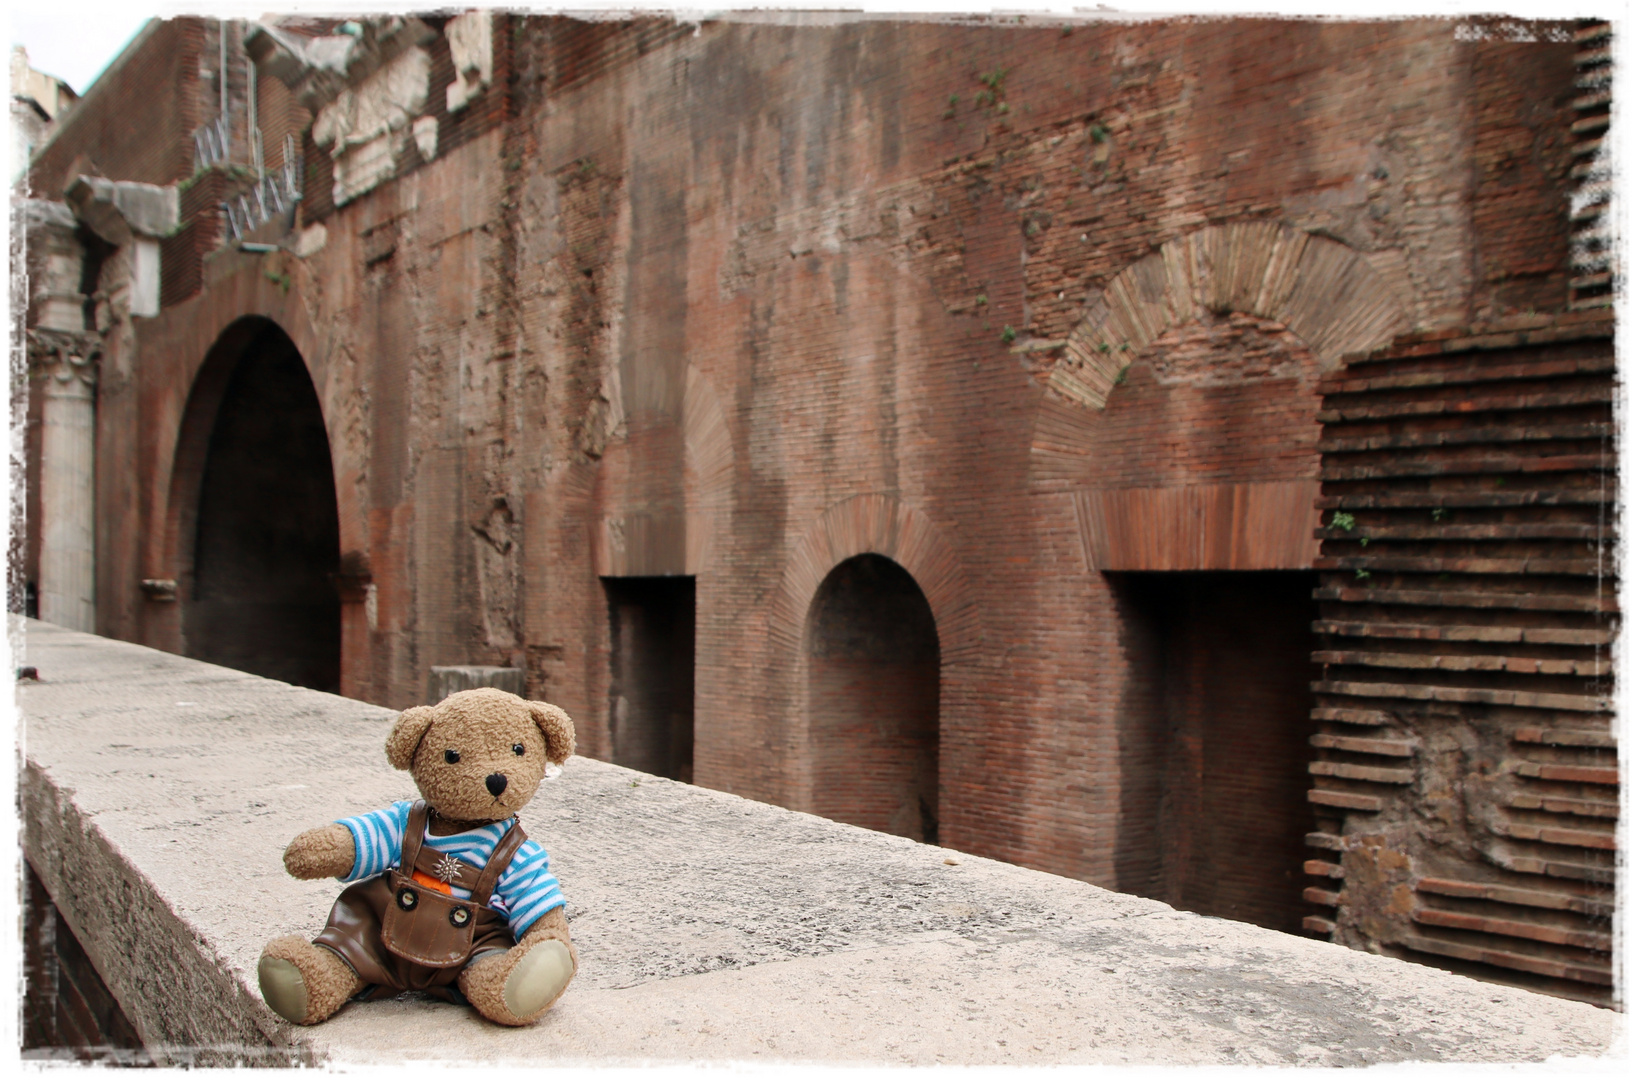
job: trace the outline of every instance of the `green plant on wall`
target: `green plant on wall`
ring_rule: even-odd
[[[1092,122],[1088,129],[1088,134],[1093,145],[1089,158],[1091,164],[1098,168],[1104,168],[1110,159],[1112,150],[1111,135],[1110,129],[1104,124],[1100,122]]]
[[[1000,116],[1009,112],[1009,106],[1004,100],[1004,81],[1010,69],[998,68],[987,73],[978,75],[976,80],[986,88],[976,93],[975,104],[980,108],[988,108]]]

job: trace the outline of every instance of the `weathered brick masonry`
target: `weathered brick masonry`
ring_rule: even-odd
[[[1307,926],[1347,943],[1435,959],[1461,970],[1603,1003],[1611,1000],[1618,768],[1612,717],[1610,651],[1615,619],[1613,387],[1610,310],[1603,309],[1408,336],[1372,355],[1355,359],[1323,385],[1323,540],[1318,698],[1311,801],[1317,813],[1307,897],[1331,910],[1307,919]]]
[[[233,251],[213,213],[232,176],[135,158],[96,158],[109,177],[189,184],[183,229],[165,250],[164,310],[109,345],[98,407],[99,629],[111,635],[196,654],[198,500],[228,374],[272,323],[305,361],[328,432],[338,518],[339,662],[341,692],[400,708],[422,700],[431,665],[508,665],[579,721],[581,752],[619,759],[633,731],[676,731],[666,688],[624,691],[644,626],[685,625],[683,590],[648,590],[641,578],[691,577],[692,749],[650,755],[698,783],[892,830],[1287,930],[1320,916],[1301,894],[1311,738],[1320,384],[1341,361],[1404,334],[1565,306],[1575,67],[1570,33],[1549,25],[1517,43],[1438,20],[1359,23],[1187,20],[1048,26],[858,20],[816,24],[437,17],[366,30],[348,94],[394,77],[398,126],[329,142],[339,90],[311,74],[261,77],[263,111],[300,137],[304,197],[292,218],[262,227],[274,254]],[[147,43],[130,60],[121,123],[174,143],[196,120],[151,50],[209,52],[216,25],[176,20],[191,47]],[[37,190],[54,199],[80,146],[101,144],[71,122],[35,166]],[[884,677],[898,688],[866,712],[859,688]],[[919,594],[900,588],[867,554],[892,560]],[[936,641],[912,636],[924,598]],[[310,23],[303,40],[335,40],[333,25]]]

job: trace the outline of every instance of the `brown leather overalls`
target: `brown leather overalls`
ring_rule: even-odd
[[[338,953],[367,985],[356,999],[365,1000],[410,990],[421,991],[461,1004],[464,1000],[454,983],[468,962],[515,946],[506,915],[486,905],[493,889],[526,837],[515,817],[481,871],[423,845],[429,805],[418,799],[408,815],[399,868],[350,885],[335,902],[324,930],[313,941]],[[460,900],[443,891],[443,883],[471,891],[470,900]]]

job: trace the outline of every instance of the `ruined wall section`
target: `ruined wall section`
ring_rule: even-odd
[[[510,89],[512,106],[520,118],[507,135],[506,164],[514,296],[518,404],[515,414],[516,477],[522,490],[522,662],[529,694],[563,705],[578,719],[595,716],[606,697],[609,657],[607,602],[591,564],[593,525],[599,517],[595,493],[602,462],[621,434],[622,402],[618,383],[617,332],[624,304],[622,252],[628,227],[620,102],[587,102],[577,93],[556,101],[560,33],[583,24],[547,18],[516,20],[512,30],[515,67]],[[583,752],[610,758],[611,744],[605,723],[578,723]],[[552,132],[539,122],[545,112],[569,121],[571,133]]]
[[[485,663],[512,667],[516,652],[513,488],[506,458],[505,403],[511,391],[512,366],[501,347],[501,172],[494,166],[503,136],[496,130],[433,165],[420,169],[359,207],[360,229],[339,231],[354,242],[358,278],[356,308],[340,310],[338,323],[359,325],[367,335],[357,347],[374,398],[370,412],[371,563],[390,567],[379,601],[389,620],[372,642],[377,661],[385,666],[381,700],[398,707],[421,701],[428,667],[440,664]]]
[[[1613,1002],[1613,949],[1619,780],[1610,659],[1618,613],[1613,502],[1617,489],[1610,312],[1605,308],[1411,336],[1352,362],[1324,384],[1320,651],[1310,802],[1318,814],[1306,896],[1319,910],[1304,925],[1344,943],[1600,1004]]]
[[[1159,245],[1209,224],[1270,218],[1337,241],[1360,253],[1403,297],[1416,326],[1466,319],[1474,308],[1514,311],[1560,305],[1549,279],[1524,296],[1495,287],[1520,275],[1561,277],[1565,266],[1564,215],[1572,48],[1559,28],[1541,23],[1526,42],[1479,40],[1447,20],[1348,25],[1241,20],[1219,24],[1155,23],[1069,32],[1001,31],[982,41],[937,42],[936,56],[977,61],[964,72],[929,70],[924,83],[942,78],[949,92],[933,126],[915,132],[928,148],[966,150],[935,182],[941,206],[956,216],[953,230],[1002,206],[1023,237],[1021,294],[1008,310],[998,303],[1005,289],[976,280],[949,303],[1042,340],[1062,338],[1115,274]],[[1473,243],[1482,233],[1482,281],[1473,278]],[[1025,50],[1001,47],[1018,34],[1031,45]]]
[[[684,359],[722,393],[735,461],[727,528],[713,568],[700,576],[697,777],[763,799],[797,802],[806,783],[798,666],[775,645],[757,615],[798,537],[826,508],[863,491],[922,508],[954,537],[960,558],[978,579],[994,650],[944,686],[945,788],[949,842],[1107,881],[1119,819],[1115,792],[1087,792],[1084,777],[1118,775],[1121,758],[1110,726],[1129,674],[1096,576],[1087,577],[1070,497],[1017,499],[1028,484],[1025,444],[1040,399],[1009,347],[1032,340],[1064,339],[1109,281],[1165,242],[1219,223],[1262,219],[1333,237],[1400,296],[1410,324],[1434,325],[1468,317],[1481,286],[1473,278],[1473,209],[1488,205],[1462,161],[1475,137],[1471,66],[1480,58],[1441,20],[1344,26],[1246,20],[1235,24],[1151,23],[1076,30],[873,24],[796,31],[783,26],[712,25],[647,52],[629,44],[623,67],[600,52],[613,31],[528,26],[530,101],[519,117],[543,159],[524,186],[555,220],[519,234],[555,237],[537,286],[533,258],[519,259],[519,289],[539,288],[555,359],[546,359],[539,381],[557,493],[540,506],[563,525],[534,568],[554,579],[593,582],[570,507],[607,517],[657,495],[641,490],[655,475],[673,476],[685,449],[672,441],[638,465],[627,379],[674,363],[673,348],[652,336],[681,290],[688,301],[660,336],[681,332]],[[1289,367],[1305,345],[1263,316],[1224,311],[1174,333],[1147,364],[1219,343],[1247,373],[1274,352],[1283,359],[1254,376],[1273,387],[1292,432],[1317,406],[1304,359]],[[606,603],[596,589],[550,589],[539,626],[576,625],[584,645],[550,639],[532,655],[531,686],[560,686],[594,733],[606,722],[599,684]],[[1189,426],[1177,416],[1129,431],[1131,460],[1165,459],[1164,442]],[[669,190],[686,190],[685,206],[659,214],[688,226],[656,247],[644,232]],[[1225,377],[1189,382],[1187,392],[1211,404],[1255,395]],[[1302,428],[1284,468],[1292,476],[1316,477],[1311,432]],[[1231,472],[1229,447],[1201,455],[1199,477]],[[623,415],[601,459],[584,437]],[[1549,201],[1549,177],[1528,176],[1529,197]],[[1527,116],[1523,131],[1538,139],[1549,118]],[[575,56],[602,57],[582,76]],[[1481,227],[1500,231],[1503,215],[1490,213]]]
[[[397,707],[420,702],[433,663],[522,666],[530,689],[576,715],[588,754],[607,754],[608,608],[598,574],[651,572],[697,576],[697,782],[799,807],[812,789],[801,651],[769,609],[778,595],[801,553],[892,540],[890,522],[921,521],[940,538],[938,602],[980,613],[980,629],[957,651],[942,624],[940,839],[951,845],[1117,886],[1119,837],[1140,809],[1118,778],[1146,759],[1121,744],[1115,721],[1139,678],[1104,578],[1088,568],[1073,486],[1240,476],[1229,442],[1185,460],[1173,449],[1205,412],[1261,404],[1291,433],[1315,408],[1310,357],[1321,350],[1266,314],[1229,306],[1158,332],[1106,412],[1083,409],[1058,434],[1083,469],[1039,485],[1034,444],[1047,393],[1018,344],[1068,339],[1118,276],[1165,245],[1246,220],[1320,239],[1387,283],[1413,326],[1443,325],[1486,303],[1471,238],[1488,196],[1464,163],[1477,136],[1470,90],[1476,52],[1444,21],[1343,25],[1272,21],[1111,24],[1074,29],[875,22],[825,26],[624,24],[495,19],[491,83],[451,114],[456,64],[446,21],[430,43],[426,106],[438,143],[410,138],[395,176],[335,209],[319,148],[302,213],[323,245],[261,264],[229,252],[166,317],[207,322],[239,307],[298,303],[306,313],[345,506],[354,506],[352,563],[368,587],[346,605],[347,692]],[[1191,396],[1197,404],[1124,427],[1107,423],[1123,390],[1129,402]],[[1518,184],[1539,206],[1553,198],[1549,171],[1520,171]],[[1263,478],[1316,470],[1301,442]],[[185,400],[186,384],[152,391],[147,415],[171,419],[159,397]],[[1515,137],[1536,137],[1548,117],[1526,114]],[[706,482],[700,431],[719,439]],[[805,539],[837,520],[845,536]],[[830,513],[861,498],[868,514]],[[709,499],[713,532],[694,520]],[[1510,218],[1480,218],[1498,236]]]
[[[509,55],[502,32],[482,52],[467,37],[459,49],[451,42],[448,19],[432,19],[434,34],[420,34],[425,85],[410,98],[425,102],[394,154],[395,176],[336,210],[333,189],[316,192],[320,180],[334,181],[330,146],[309,145],[302,245],[312,245],[297,282],[326,339],[332,383],[323,393],[346,503],[359,508],[365,544],[343,553],[347,692],[402,707],[422,701],[430,666],[444,664],[520,666],[518,524],[521,501],[508,451],[513,377],[502,167]],[[449,90],[465,79],[460,96]]]

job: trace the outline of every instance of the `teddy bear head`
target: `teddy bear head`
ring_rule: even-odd
[[[480,688],[452,694],[437,705],[409,708],[399,716],[386,740],[387,759],[393,767],[409,771],[426,802],[443,817],[460,821],[498,821],[509,817],[532,799],[546,773],[547,763],[562,764],[576,748],[574,726],[566,713],[555,705],[527,700],[494,688]]]

